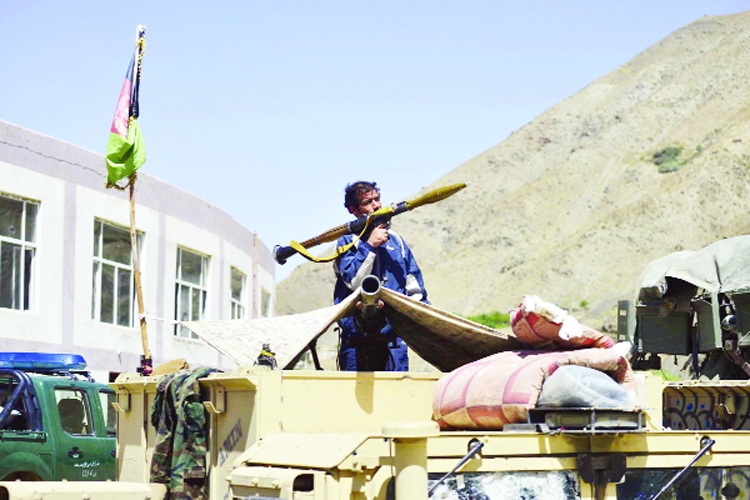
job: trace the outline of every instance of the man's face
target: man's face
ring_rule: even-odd
[[[375,189],[367,193],[361,194],[359,197],[359,205],[356,207],[349,207],[349,211],[358,218],[360,218],[376,211],[382,207],[380,196],[379,190]]]

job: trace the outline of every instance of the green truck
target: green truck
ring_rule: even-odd
[[[116,414],[111,404],[115,399],[114,391],[104,384],[96,383],[85,370],[86,364],[82,356],[69,354],[25,353],[0,353],[0,480],[46,481],[51,480],[83,480],[100,481],[116,478]]]

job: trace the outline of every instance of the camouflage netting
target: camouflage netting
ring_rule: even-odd
[[[487,327],[426,304],[415,301],[390,290],[381,289],[380,298],[384,302],[387,316],[393,327],[414,352],[441,371],[449,371],[470,362],[501,351],[521,349],[521,345],[513,335]],[[239,365],[253,365],[265,342],[275,353],[279,367],[290,369],[311,342],[315,340],[340,318],[352,313],[359,294],[355,293],[341,304],[301,314],[259,319],[190,322],[180,323]]]

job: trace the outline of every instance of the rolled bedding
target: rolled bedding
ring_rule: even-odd
[[[601,379],[593,383],[593,389],[603,385],[609,392],[597,399],[602,401],[611,400],[609,404],[625,409],[634,409],[635,381],[631,366],[619,349],[588,348],[569,351],[543,352],[537,351],[509,351],[498,353],[460,367],[440,379],[436,384],[433,397],[433,417],[443,429],[477,429],[500,430],[505,424],[526,422],[529,409],[536,406],[545,380],[563,366],[574,366],[590,368],[609,378],[625,392],[614,390]],[[570,396],[570,391],[559,390],[548,392],[547,398],[558,402]],[[565,385],[576,379],[580,374],[562,372],[557,385]],[[578,381],[578,394],[592,393],[592,385]]]
[[[580,323],[565,310],[534,295],[526,295],[518,308],[510,311],[510,317],[512,329],[518,340],[529,348],[538,349],[574,349],[591,347],[608,348],[615,346],[615,342],[602,332]]]

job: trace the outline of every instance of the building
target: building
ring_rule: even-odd
[[[129,228],[130,208],[128,192],[104,189],[106,170],[103,156],[0,120],[0,351],[68,352],[82,354],[98,379],[137,369],[143,352],[133,274]],[[150,349],[155,365],[172,359],[185,358],[193,366],[208,365],[229,370],[234,364],[177,323],[177,319],[230,319],[273,315],[275,295],[274,262],[270,250],[253,233],[218,208],[147,174],[139,172],[135,196],[141,274]]]

